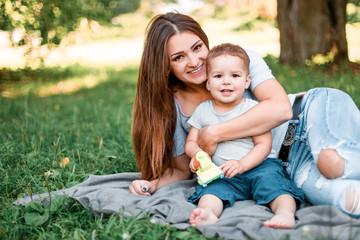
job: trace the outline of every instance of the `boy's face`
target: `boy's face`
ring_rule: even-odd
[[[242,96],[245,90],[249,87],[251,78],[249,74],[248,70],[245,66],[243,60],[238,57],[227,55],[222,55],[212,59],[209,65],[208,79],[207,83],[207,87],[210,92],[217,103],[228,104],[235,106],[239,104],[242,100]]]

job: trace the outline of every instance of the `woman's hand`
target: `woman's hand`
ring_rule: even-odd
[[[129,187],[130,193],[135,194],[149,196],[156,191],[156,186],[152,182],[144,180],[134,180],[130,186]]]
[[[217,138],[212,131],[212,126],[208,126],[199,130],[198,138],[198,142],[199,147],[211,156],[212,156],[215,151],[217,147],[218,142],[216,140]]]

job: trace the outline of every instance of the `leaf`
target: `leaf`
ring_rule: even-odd
[[[41,214],[37,212],[27,212],[29,213],[25,213],[25,220],[26,224],[33,226],[39,226],[45,223],[49,218],[49,213],[47,212],[43,212],[45,213]]]
[[[57,211],[63,207],[65,202],[67,198],[68,197],[64,194],[65,195],[56,196],[52,201],[47,204],[50,205],[50,211],[53,212]]]
[[[41,202],[33,201],[34,202],[30,202],[25,208],[26,212],[30,213],[35,212],[39,213],[43,213],[45,212],[45,208],[43,206]]]
[[[174,237],[177,239],[191,239],[193,236],[193,234],[189,232],[185,231],[181,232],[176,232],[174,233]]]

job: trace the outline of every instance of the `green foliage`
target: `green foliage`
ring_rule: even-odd
[[[357,6],[360,6],[360,0],[349,0],[348,4],[349,3],[351,3]]]
[[[286,64],[279,64],[277,58],[269,54],[265,59],[277,79],[288,93],[293,93],[305,91],[312,88],[321,87],[327,87],[340,89],[349,94],[360,109],[360,63],[337,65],[330,63],[315,64],[314,62],[310,62],[306,65],[293,66]]]
[[[79,25],[82,18],[93,20],[106,24],[111,23],[112,18],[120,14],[135,11],[139,6],[141,0],[130,1],[122,0],[118,1],[110,0],[6,0],[0,2],[0,30],[11,31],[18,28],[19,39],[15,40],[15,43],[23,44],[34,39],[41,39],[40,44],[52,43],[59,44],[64,37],[70,32],[75,30]]]
[[[347,23],[352,24],[354,24],[360,22],[360,0],[352,0],[354,1],[349,1],[348,5],[347,18]]]

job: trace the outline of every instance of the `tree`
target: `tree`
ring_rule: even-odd
[[[36,38],[40,40],[40,45],[51,43],[54,44],[59,44],[64,37],[70,32],[76,29],[79,25],[81,19],[84,18],[102,23],[110,23],[112,18],[122,13],[134,11],[140,6],[140,0],[134,0],[130,1],[124,0],[39,0],[5,0],[0,2],[0,30],[12,32],[16,30],[21,32],[21,39],[19,36],[17,44],[24,44],[26,40]]]
[[[346,6],[349,0],[278,0],[278,11],[277,20],[280,33],[280,56],[279,61],[295,64],[304,62],[305,60],[309,59],[318,54],[326,55],[330,53],[334,56],[334,61],[339,62],[344,61],[348,61],[348,50],[345,27],[346,23]]]

